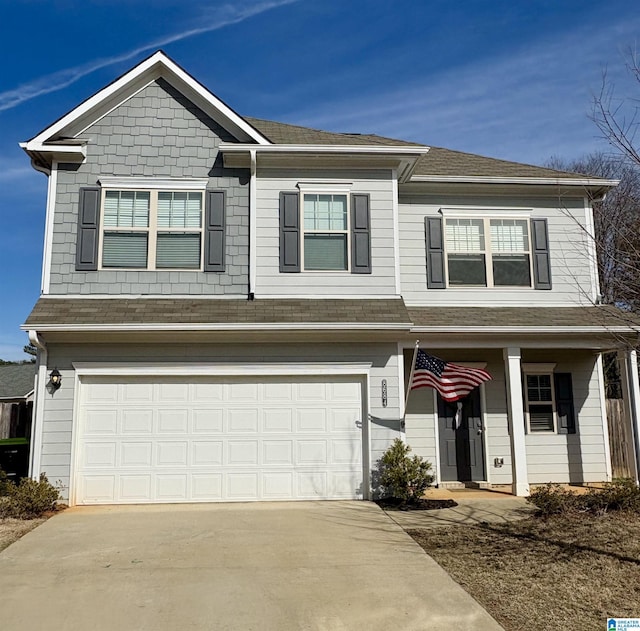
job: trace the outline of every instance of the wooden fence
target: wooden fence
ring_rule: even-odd
[[[635,478],[634,455],[633,437],[630,423],[626,416],[622,399],[606,399],[606,403],[613,478],[626,477]]]

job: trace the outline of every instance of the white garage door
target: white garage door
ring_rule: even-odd
[[[317,499],[357,499],[363,495],[361,384],[352,377],[324,377],[258,377],[245,378],[179,377],[83,377],[80,389],[79,422],[75,477],[75,502],[79,504]]]

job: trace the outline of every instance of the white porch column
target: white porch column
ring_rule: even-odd
[[[529,491],[525,437],[525,423],[523,405],[523,397],[521,377],[521,353],[520,348],[514,347],[503,348],[503,355],[505,363],[505,375],[507,394],[508,410],[512,463],[512,491],[515,496],[529,496]]]
[[[627,351],[618,351],[619,363],[621,372],[625,410],[627,412],[632,431],[636,482],[640,482],[640,383],[638,373],[638,368],[637,351],[634,349]]]

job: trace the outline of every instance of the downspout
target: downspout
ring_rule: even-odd
[[[250,157],[250,175],[249,198],[249,289],[248,300],[254,300],[256,287],[257,265],[256,267],[257,255],[256,249],[257,243],[257,233],[256,220],[257,212],[256,205],[257,193],[256,189],[257,175],[257,156],[255,148],[249,151]]]
[[[41,457],[43,430],[44,408],[45,399],[46,375],[48,359],[48,351],[46,346],[39,336],[37,330],[28,330],[29,341],[38,349],[37,362],[37,368],[34,386],[34,403],[32,415],[32,419],[29,462],[29,476],[34,479],[38,479],[41,471]]]

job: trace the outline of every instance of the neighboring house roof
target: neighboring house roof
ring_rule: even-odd
[[[23,326],[24,329],[52,330],[79,329],[122,330],[139,328],[177,329],[271,328],[281,324],[286,328],[309,325],[315,328],[334,328],[408,328],[410,322],[403,299],[282,299],[236,300],[149,298],[127,299],[40,298]]]
[[[35,363],[28,363],[26,364],[12,364],[0,366],[0,400],[15,399],[26,398],[34,391],[34,379],[36,371],[36,367]]]
[[[608,181],[579,174],[502,160],[438,147],[430,146],[429,152],[419,158],[413,173],[413,181],[422,177],[452,177],[458,179],[473,177],[482,178],[537,178],[566,180],[568,181],[587,178],[603,184]],[[274,144],[346,145],[414,146],[425,146],[418,143],[384,137],[372,134],[336,133],[249,117],[243,118]]]
[[[408,311],[415,328],[427,331],[441,332],[454,331],[458,332],[469,331],[490,331],[494,329],[502,331],[525,329],[529,331],[552,329],[557,332],[603,331],[603,329],[628,333],[640,330],[640,319],[632,314],[624,312],[614,307],[602,305],[600,306],[565,307],[409,307]]]

